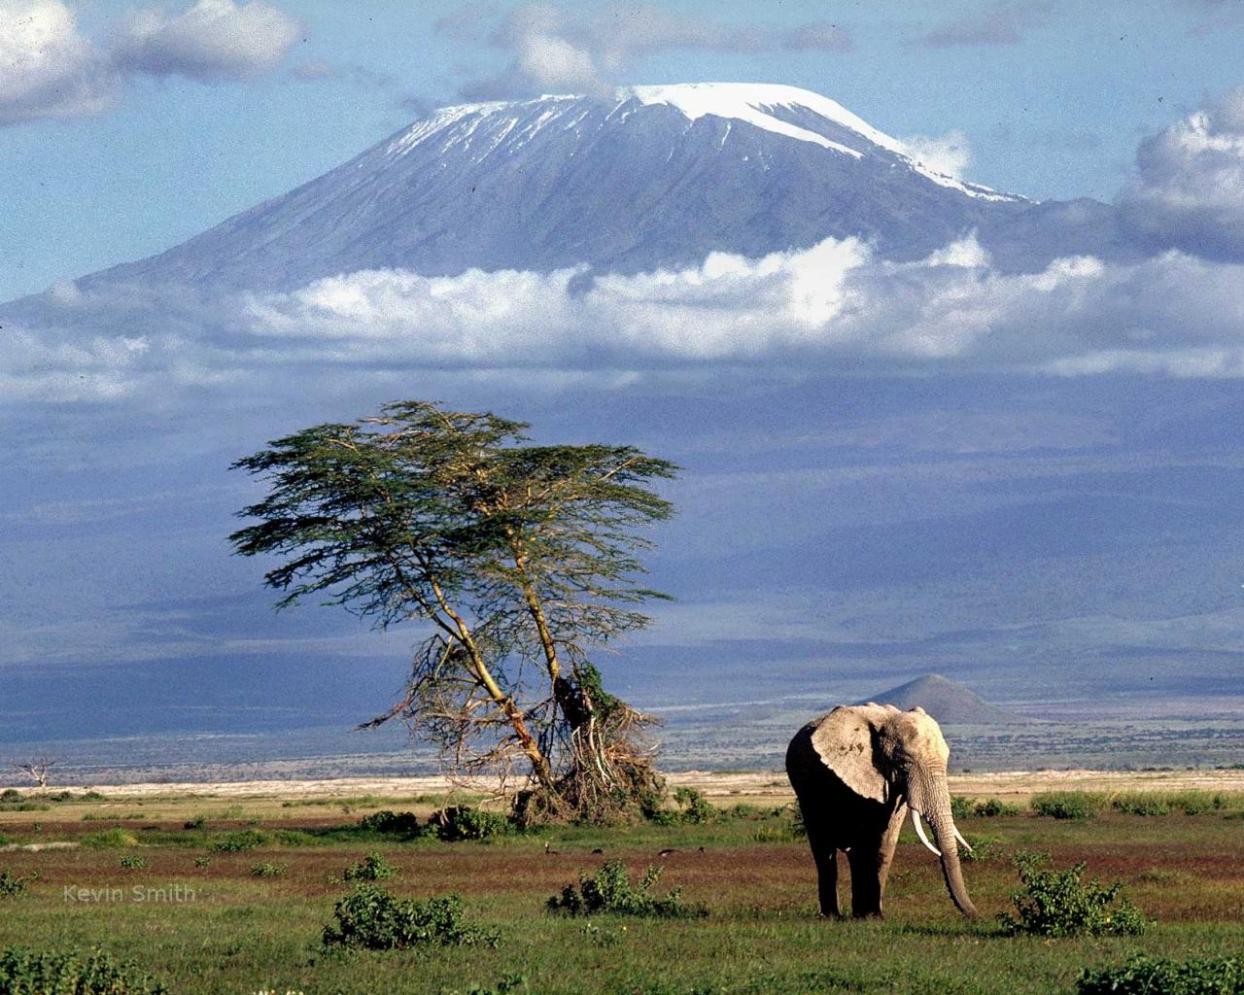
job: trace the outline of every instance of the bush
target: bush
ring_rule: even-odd
[[[383,810],[364,817],[359,821],[359,826],[362,830],[386,835],[417,836],[421,832],[417,818],[412,812],[395,813],[389,810]]]
[[[118,827],[112,829],[86,835],[82,840],[83,846],[98,848],[112,848],[131,847],[137,845],[138,841],[137,837],[127,830]]]
[[[0,952],[0,991],[8,995],[60,995],[65,992],[74,995],[168,995],[164,986],[131,965],[117,962],[99,950],[84,956],[75,952],[40,952],[10,947]]]
[[[1137,955],[1120,965],[1084,970],[1077,982],[1078,995],[1212,995],[1244,995],[1244,961],[1236,958],[1207,959],[1180,961]]]
[[[129,855],[121,857],[120,866],[124,869],[134,870],[139,869],[145,869],[147,865],[145,858],[139,855]]]
[[[680,806],[679,821],[690,824],[704,824],[714,820],[717,814],[715,809],[705,798],[701,792],[693,788],[685,787],[676,788],[673,796],[675,803]]]
[[[0,792],[0,802],[6,803],[18,801],[22,800],[23,796],[21,792],[12,788],[7,788]]]
[[[987,818],[1018,815],[1019,807],[1005,803],[999,799],[991,798],[983,801],[977,801],[973,807],[973,816]]]
[[[189,831],[204,829],[207,821],[205,816],[200,815],[183,823],[183,829]]]
[[[1019,853],[1015,859],[1023,889],[1011,895],[1018,912],[1017,918],[1004,913],[1000,918],[1003,929],[1012,935],[1021,933],[1053,937],[1117,935],[1140,935],[1149,925],[1136,907],[1119,895],[1121,884],[1105,886],[1093,881],[1081,881],[1085,865],[1081,863],[1062,871],[1040,869],[1048,858],[1045,854]]]
[[[547,908],[552,912],[574,915],[589,915],[603,913],[668,918],[694,918],[707,916],[707,909],[700,905],[689,906],[682,903],[678,888],[659,898],[650,892],[660,878],[660,868],[649,867],[639,885],[631,885],[626,865],[617,859],[605,863],[595,876],[581,875],[578,889],[568,884],[559,895],[548,898]]]
[[[380,853],[372,852],[367,855],[363,861],[348,868],[342,873],[345,881],[375,881],[389,878],[395,874],[394,869]]]
[[[1121,794],[1111,800],[1112,809],[1123,813],[1144,816],[1160,816],[1181,810],[1186,816],[1225,809],[1229,799],[1221,793],[1212,793],[1204,791],[1183,791],[1179,792],[1136,792]]]
[[[274,878],[284,876],[287,870],[286,865],[267,862],[253,865],[250,872],[252,876],[263,878]]]
[[[1033,796],[1030,803],[1033,810],[1039,815],[1061,820],[1081,820],[1094,817],[1101,811],[1101,800],[1095,796],[1082,792],[1050,792]]]
[[[28,882],[35,879],[35,877],[16,877],[6,870],[0,872],[0,899],[11,897],[21,894],[25,889]]]
[[[448,946],[475,945],[497,946],[497,932],[467,923],[461,898],[456,894],[431,898],[422,902],[396,897],[376,885],[360,885],[350,894],[337,901],[334,910],[335,923],[328,925],[322,934],[325,947],[340,946],[379,950],[406,949],[417,945],[436,944]]]
[[[212,850],[218,852],[242,852],[256,848],[268,842],[268,837],[263,833],[252,829],[227,834],[214,840],[211,845]]]
[[[431,821],[439,838],[444,841],[451,842],[466,840],[480,840],[510,832],[513,827],[511,823],[504,815],[464,806],[453,806],[441,810],[433,814]]]

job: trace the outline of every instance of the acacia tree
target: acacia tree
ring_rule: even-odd
[[[353,424],[324,424],[293,434],[234,465],[268,481],[269,495],[239,514],[260,521],[230,536],[242,555],[275,554],[283,561],[264,576],[267,585],[285,592],[278,605],[284,608],[315,592],[383,626],[421,620],[431,630],[417,647],[405,697],[371,725],[401,716],[438,747],[449,771],[509,770],[520,757],[534,786],[517,797],[523,817],[603,818],[655,789],[657,777],[637,732],[644,718],[604,689],[588,654],[621,633],[648,624],[638,605],[660,594],[637,584],[641,553],[651,546],[640,530],[670,514],[671,506],[648,487],[655,479],[672,477],[675,466],[626,445],[535,446],[523,433],[528,426],[487,413],[455,412],[422,402],[402,402]]]

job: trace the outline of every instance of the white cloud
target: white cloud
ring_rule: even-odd
[[[909,136],[902,140],[912,158],[933,170],[956,179],[962,179],[972,160],[971,149],[967,135],[959,130],[953,130],[941,136]]]
[[[549,273],[472,270],[454,277],[427,277],[401,270],[370,270],[322,279],[291,293],[200,299],[184,288],[63,288],[46,299],[40,320],[7,321],[0,347],[0,397],[15,403],[119,402],[169,405],[206,392],[252,406],[340,387],[351,378],[387,382],[421,369],[523,381],[682,375],[754,364],[770,373],[849,370],[855,373],[1012,371],[1074,377],[1120,371],[1188,377],[1244,377],[1244,264],[1208,260],[1173,251],[1138,262],[1109,262],[1086,256],[1057,259],[1037,273],[1002,273],[972,237],[950,244],[920,261],[900,263],[880,259],[859,239],[828,239],[807,249],[754,258],[713,252],[699,266],[635,274],[592,275],[581,267]]]
[[[701,18],[685,17],[652,4],[600,4],[587,10],[551,3],[528,3],[513,8],[502,17],[495,30],[482,39],[477,24],[488,12],[473,4],[437,21],[438,30],[459,40],[485,40],[493,47],[510,54],[510,64],[501,74],[463,87],[462,96],[472,99],[489,99],[545,92],[601,93],[611,91],[621,75],[631,71],[638,60],[660,52],[691,49],[736,52],[791,50],[851,51],[851,35],[841,26],[822,21],[798,25],[784,31],[760,26],[732,26]]]
[[[63,118],[97,113],[109,105],[113,92],[112,76],[89,42],[79,34],[73,12],[58,0],[10,0],[0,4],[0,125],[49,118]]]
[[[1118,201],[1130,226],[1144,237],[1162,245],[1174,245],[1196,254],[1221,258],[1244,258],[1244,87],[1143,141],[1137,153],[1137,175]]]
[[[302,30],[299,21],[275,7],[257,0],[241,4],[231,0],[198,0],[180,14],[170,16],[162,7],[145,8],[132,15],[114,54],[118,64],[129,70],[157,76],[178,75],[202,81],[245,79],[273,70],[299,38]]]

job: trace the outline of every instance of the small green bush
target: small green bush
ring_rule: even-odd
[[[679,889],[672,890],[663,897],[654,896],[651,890],[660,878],[661,868],[649,867],[639,885],[632,885],[625,864],[618,860],[607,861],[594,876],[581,875],[579,888],[567,884],[560,895],[549,897],[546,908],[551,912],[573,915],[590,915],[603,913],[664,918],[695,918],[707,916],[707,909],[700,905],[687,905],[682,902]]]
[[[1236,958],[1204,959],[1181,961],[1137,955],[1120,965],[1084,970],[1077,982],[1077,995],[1190,995],[1244,995],[1244,960]]]
[[[198,868],[205,868],[211,865],[213,859],[209,856],[199,856],[195,858],[194,866]]]
[[[183,829],[188,831],[199,830],[205,828],[207,821],[205,816],[199,815],[192,819],[187,821],[183,825]]]
[[[241,852],[254,849],[268,842],[268,837],[263,833],[253,829],[249,829],[227,834],[214,840],[211,844],[211,850],[218,852]]]
[[[1023,888],[1011,896],[1019,915],[1002,914],[1000,918],[1003,929],[1010,934],[1028,934],[1052,937],[1119,935],[1140,935],[1149,925],[1138,909],[1119,894],[1121,887],[1120,883],[1104,886],[1094,881],[1084,882],[1081,878],[1086,865],[1082,863],[1061,871],[1041,869],[1048,858],[1045,854],[1022,852],[1014,857]]]
[[[250,872],[252,876],[264,878],[274,878],[284,876],[287,870],[286,865],[267,862],[253,865]]]
[[[85,956],[75,952],[34,951],[18,948],[8,948],[0,952],[0,991],[8,995],[127,995],[167,995],[168,989],[131,965],[115,961],[107,954],[97,950]]]
[[[131,847],[137,845],[138,839],[134,834],[119,827],[86,835],[81,839],[84,846],[96,848],[114,848]]]
[[[973,808],[973,815],[977,817],[988,818],[1018,815],[1020,810],[1017,806],[1011,805],[995,798],[976,802]]]
[[[512,824],[504,815],[466,806],[453,806],[441,810],[433,815],[432,820],[437,835],[442,841],[453,842],[468,840],[480,840],[507,833],[513,830]]]
[[[140,855],[125,855],[120,860],[120,866],[125,869],[133,870],[140,869],[145,869],[147,865],[146,859]]]
[[[365,831],[388,835],[415,836],[419,834],[421,830],[416,816],[409,811],[398,813],[388,810],[383,810],[363,817],[359,823],[359,827]]]
[[[1061,820],[1084,820],[1098,815],[1102,807],[1101,799],[1084,792],[1050,792],[1032,796],[1030,803],[1033,810],[1039,815]]]
[[[7,803],[13,802],[21,800],[23,796],[21,792],[12,788],[7,788],[0,792],[0,802]]]
[[[395,870],[380,852],[371,852],[359,863],[351,866],[342,873],[345,881],[375,881],[389,878],[395,875]]]
[[[29,877],[18,877],[5,870],[0,872],[0,899],[16,896],[24,892],[28,882],[35,880],[35,876]]]
[[[497,932],[467,922],[462,899],[456,894],[419,901],[398,898],[378,886],[367,884],[359,886],[350,894],[337,901],[334,910],[334,921],[323,932],[323,945],[378,950],[406,949],[418,945],[436,944],[448,946],[477,945],[497,946]]]
[[[689,824],[704,824],[714,820],[717,815],[717,811],[707,800],[701,792],[693,788],[681,787],[675,790],[673,796],[675,803],[680,806],[679,821]]]

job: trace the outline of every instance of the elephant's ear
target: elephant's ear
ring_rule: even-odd
[[[885,803],[889,794],[889,785],[877,767],[877,761],[874,755],[873,730],[867,715],[854,708],[840,707],[830,712],[817,726],[811,737],[813,747],[823,763],[854,792],[879,803]]]

